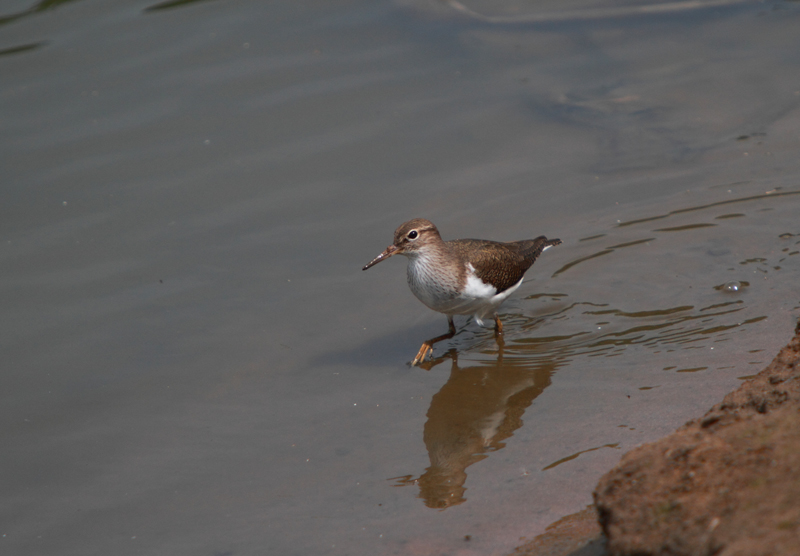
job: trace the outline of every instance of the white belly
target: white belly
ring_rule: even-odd
[[[470,264],[467,269],[466,282],[463,291],[459,291],[457,278],[453,276],[447,277],[440,273],[434,273],[432,261],[420,257],[410,260],[407,271],[409,287],[417,298],[431,309],[449,315],[474,315],[479,324],[483,324],[482,319],[493,316],[497,308],[506,299],[521,285],[522,279],[513,286],[498,294],[495,287],[480,280],[474,273],[474,269]]]
[[[496,310],[513,292],[517,290],[522,283],[522,279],[514,285],[499,294],[494,287],[484,283],[473,274],[468,275],[467,286],[464,292],[460,297],[462,301],[462,310],[455,314],[472,314],[480,325],[483,325],[482,319],[491,317],[495,314]]]

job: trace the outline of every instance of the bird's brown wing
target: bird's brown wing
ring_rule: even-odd
[[[534,239],[506,243],[483,240],[468,239],[456,240],[448,242],[453,249],[457,251],[462,258],[469,259],[475,269],[476,275],[485,283],[490,283],[494,285],[499,293],[517,284],[542,252],[545,247],[562,243],[559,239],[549,240],[543,235]]]

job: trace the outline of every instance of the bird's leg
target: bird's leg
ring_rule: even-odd
[[[499,349],[498,356],[498,362],[502,363],[503,352],[505,345],[503,334],[503,326],[498,316],[495,312],[494,318],[495,322],[495,339]]]
[[[499,336],[503,334],[503,326],[497,314],[494,314],[495,328],[495,337]]]
[[[456,332],[452,316],[448,315],[449,331],[448,333],[444,334],[426,341],[422,345],[417,355],[410,365],[414,366],[423,361],[427,354],[432,351],[434,344],[442,340],[452,338]]]

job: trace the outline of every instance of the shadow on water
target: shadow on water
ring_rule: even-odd
[[[427,413],[428,419],[424,427],[423,438],[431,464],[417,479],[410,475],[392,478],[397,486],[418,485],[420,492],[419,496],[429,508],[444,509],[465,502],[467,467],[486,458],[488,454],[505,448],[505,443],[523,423],[522,416],[535,399],[551,384],[551,377],[557,368],[567,362],[545,356],[535,363],[527,364],[520,361],[505,362],[503,356],[504,344],[500,338],[496,361],[487,361],[464,367],[459,366],[456,349],[451,349],[442,357],[423,363],[422,367],[428,370],[449,359],[451,363],[449,379],[433,397]]]

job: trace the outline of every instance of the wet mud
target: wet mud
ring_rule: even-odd
[[[511,553],[515,556],[692,555],[795,555],[800,545],[800,326],[798,322],[794,337],[765,369],[745,382],[702,416],[690,421],[672,434],[658,441],[631,450],[600,481],[594,493],[595,505],[552,524],[544,533]]]
[[[792,341],[781,350],[769,366],[728,395],[702,417],[694,419],[666,438],[633,450],[624,456],[620,464],[602,478],[595,492],[595,499],[601,525],[608,537],[609,553],[624,555],[731,555],[735,554],[760,555],[797,554],[800,543],[800,327],[799,323]]]

